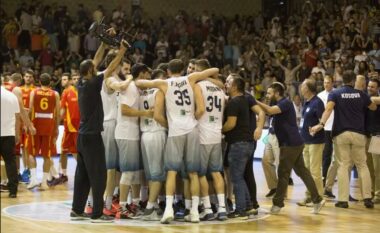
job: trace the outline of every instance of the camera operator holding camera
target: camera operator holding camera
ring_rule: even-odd
[[[101,134],[103,130],[103,117],[104,119],[103,107],[100,93],[102,88],[103,80],[109,78],[120,63],[129,45],[125,40],[120,40],[120,48],[116,56],[108,66],[104,72],[97,74],[96,69],[102,58],[101,54],[103,54],[106,46],[103,42],[99,48],[93,60],[89,59],[82,61],[80,65],[80,73],[81,77],[78,84],[78,100],[81,116],[78,139],[78,154],[74,185],[74,192],[72,210],[70,215],[72,220],[84,220],[90,218],[90,216],[84,212],[87,197],[91,187],[93,199],[93,209],[90,222],[112,222],[113,218],[102,214],[104,205],[103,196],[105,190],[107,174],[106,173],[105,150]],[[106,31],[110,36],[115,35],[115,31],[111,28]]]

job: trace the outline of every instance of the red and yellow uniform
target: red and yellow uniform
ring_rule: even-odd
[[[39,88],[33,91],[34,95],[33,105],[31,109],[31,119],[36,129],[36,135],[30,136],[31,140],[29,151],[34,156],[40,154],[45,157],[50,157],[54,152],[54,147],[55,143],[54,141],[56,133],[56,100],[55,91],[51,90],[50,88],[46,89]]]
[[[77,139],[79,127],[80,119],[79,107],[78,102],[78,94],[76,89],[74,86],[70,86],[63,91],[61,99],[60,104],[61,109],[65,109],[65,114],[63,118],[64,124],[64,134],[62,140],[61,147],[62,153],[77,153]]]
[[[24,108],[25,108],[29,109],[30,95],[33,90],[35,90],[35,86],[33,85],[27,86],[25,85],[20,87],[21,91],[23,104]],[[28,145],[30,140],[29,139],[29,135],[24,132],[22,132],[20,140],[20,146],[25,148],[29,148],[30,145]]]

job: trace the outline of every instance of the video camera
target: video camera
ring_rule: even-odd
[[[119,33],[115,35],[111,35],[108,31],[111,27],[103,23],[104,17],[98,22],[96,21],[92,23],[88,30],[91,36],[99,39],[106,44],[111,46],[114,47],[119,47],[122,40],[131,41],[126,38],[128,38],[134,40],[135,36],[128,34],[130,33],[123,32],[119,32]],[[125,46],[124,44],[125,47],[130,48],[131,46],[128,42]]]

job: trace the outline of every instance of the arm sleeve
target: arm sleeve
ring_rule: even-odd
[[[277,105],[280,109],[282,113],[289,111],[292,106],[293,108],[293,104],[289,101],[286,101],[282,100],[278,102]]]
[[[333,92],[329,93],[327,102],[331,101],[335,103],[337,102],[337,97],[335,93],[334,94],[334,90]]]

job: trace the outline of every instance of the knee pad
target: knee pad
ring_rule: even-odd
[[[127,185],[131,185],[132,183],[134,174],[133,173],[135,172],[123,172],[120,179],[120,184]]]

